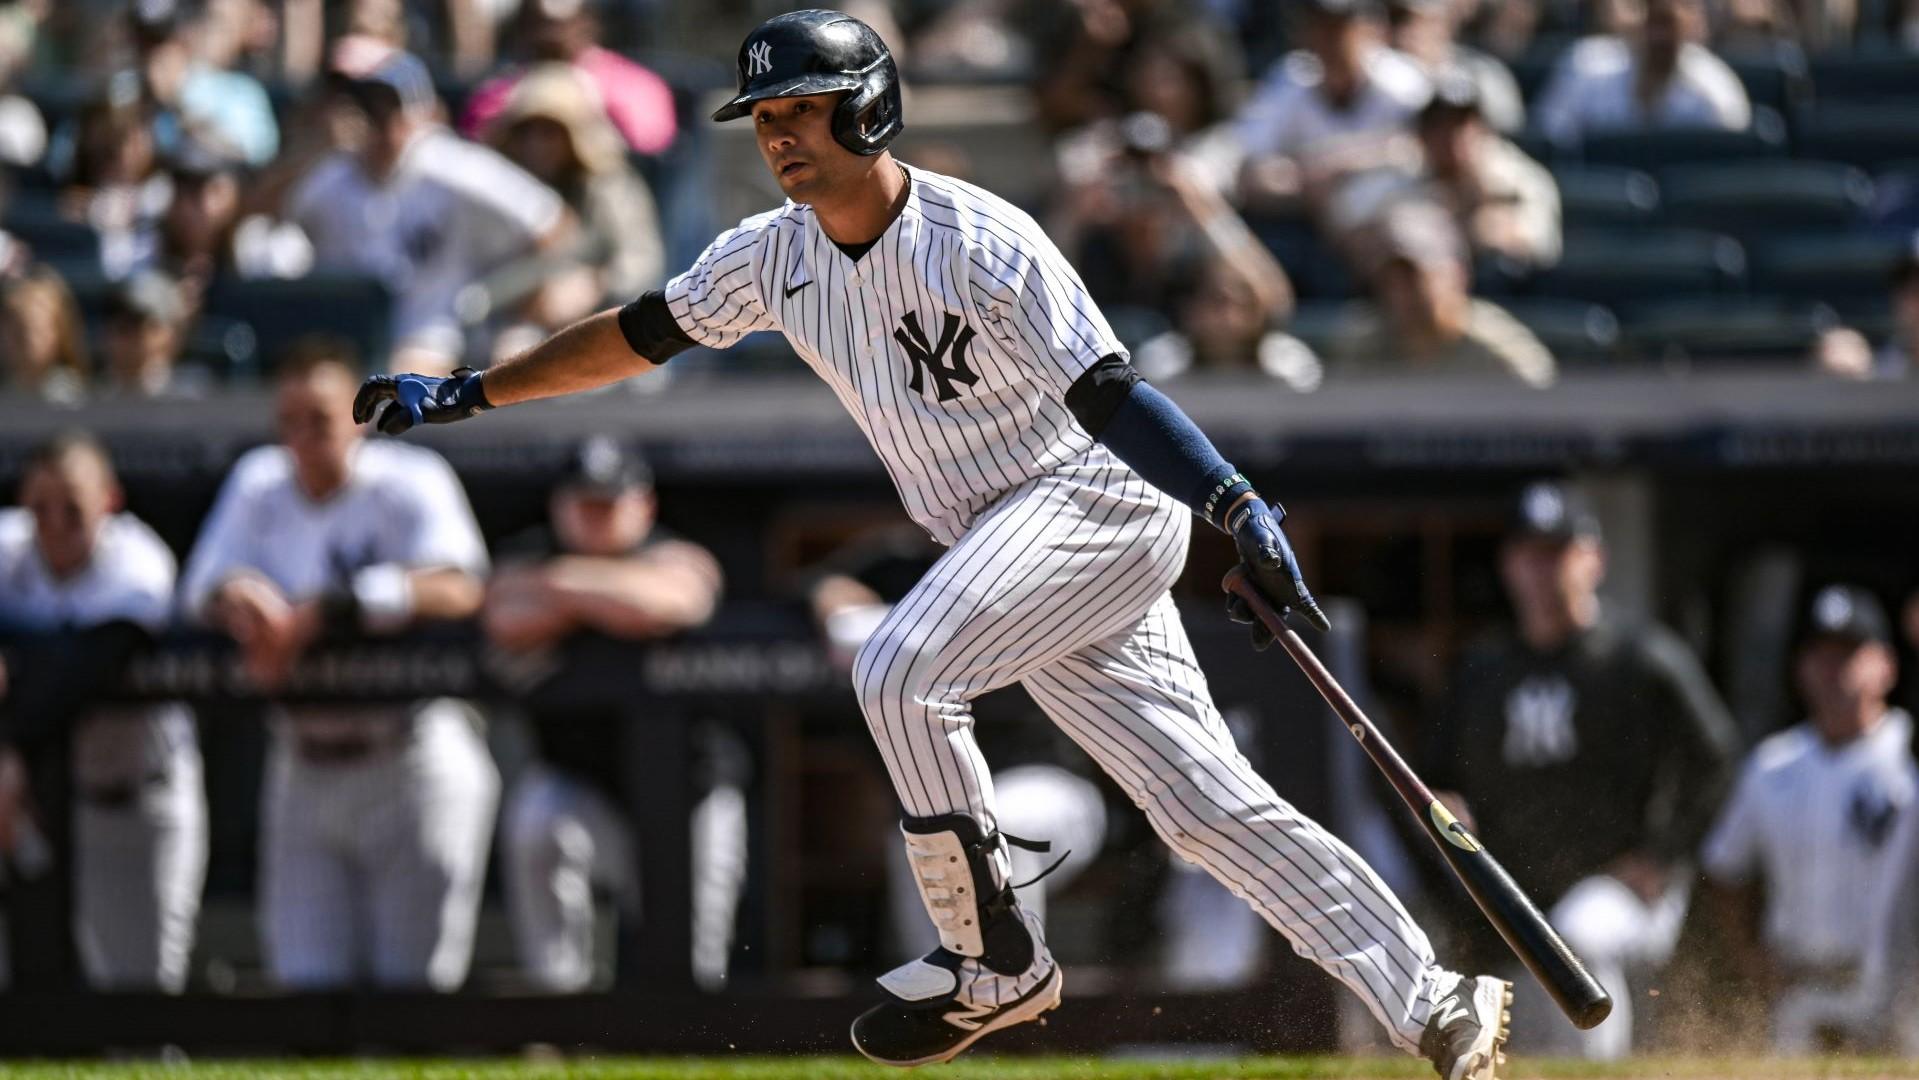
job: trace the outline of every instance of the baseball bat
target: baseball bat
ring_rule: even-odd
[[[1273,634],[1413,812],[1491,924],[1578,1029],[1591,1029],[1606,1019],[1612,1009],[1612,1000],[1517,884],[1478,839],[1444,807],[1249,578],[1244,567],[1234,567],[1221,583],[1226,591],[1242,598]]]

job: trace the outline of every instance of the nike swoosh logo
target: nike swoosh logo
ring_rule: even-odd
[[[799,291],[814,283],[809,280],[785,289],[784,294],[785,298],[790,298]]]

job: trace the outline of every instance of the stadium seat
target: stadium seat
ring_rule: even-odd
[[[1292,281],[1295,290],[1301,298],[1320,299],[1341,299],[1355,295],[1360,287],[1343,256],[1322,239],[1315,224],[1308,217],[1267,215],[1250,218],[1249,225],[1278,260]]]
[[[1627,353],[1641,360],[1708,362],[1720,361],[1795,362],[1804,360],[1819,335],[1839,324],[1838,314],[1828,305],[1815,301],[1769,297],[1697,296],[1636,303],[1624,313]]]
[[[1816,233],[1754,242],[1751,278],[1755,292],[1820,300],[1831,304],[1843,314],[1878,312],[1886,306],[1891,271],[1908,245],[1900,237],[1880,234],[1838,234]]]
[[[1765,107],[1786,115],[1810,99],[1812,89],[1808,61],[1804,51],[1797,43],[1780,41],[1724,52],[1720,55],[1738,76],[1752,105]]]
[[[1913,156],[1919,145],[1919,96],[1905,103],[1822,103],[1794,114],[1793,143],[1795,156],[1845,162],[1870,171]]]
[[[1647,172],[1623,167],[1573,164],[1555,164],[1551,172],[1558,187],[1565,227],[1649,224],[1657,220],[1661,199],[1659,186]]]
[[[1741,245],[1730,237],[1702,230],[1616,227],[1609,229],[1568,231],[1560,263],[1534,276],[1527,290],[1529,295],[1581,299],[1617,307],[1637,301],[1690,293],[1702,294],[1735,291],[1745,276],[1745,257]]]
[[[370,369],[385,365],[390,344],[392,299],[384,285],[376,279],[354,275],[317,273],[297,280],[217,281],[209,291],[204,310],[210,314],[248,325],[255,336],[255,351],[262,369],[269,371],[289,346],[309,335],[334,336],[352,342]]]
[[[1786,150],[1785,125],[1779,114],[1767,108],[1755,108],[1752,127],[1744,132],[1713,129],[1668,129],[1603,133],[1586,136],[1581,151],[1586,162],[1655,171],[1675,164],[1782,157]]]
[[[1540,34],[1529,43],[1522,54],[1506,62],[1523,97],[1529,104],[1534,102],[1557,66],[1561,56],[1574,39],[1562,34]]]
[[[55,212],[52,192],[15,191],[0,219],[0,227],[28,245],[36,258],[60,268],[62,272],[85,273],[101,267],[102,250],[100,235],[89,225],[68,220]]]
[[[1328,355],[1348,326],[1367,310],[1367,305],[1360,301],[1311,300],[1298,303],[1284,329],[1307,345],[1322,358]]]
[[[1662,171],[1660,184],[1666,221],[1676,225],[1727,232],[1743,239],[1765,235],[1780,229],[1845,228],[1863,221],[1874,197],[1872,179],[1853,166],[1830,162],[1785,160],[1777,161],[1681,166]]]
[[[1499,298],[1498,303],[1534,333],[1561,364],[1591,365],[1609,361],[1616,355],[1620,336],[1619,322],[1614,313],[1604,306],[1583,301],[1536,297]]]
[[[1919,103],[1919,55],[1890,48],[1876,48],[1857,52],[1820,55],[1811,62],[1811,75],[1815,96],[1821,103],[1842,102],[1904,102],[1909,108]]]

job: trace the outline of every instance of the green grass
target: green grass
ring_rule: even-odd
[[[1405,1080],[1432,1077],[1429,1065],[1407,1058],[1266,1058],[1182,1060],[1142,1060],[1099,1058],[971,1058],[957,1064],[903,1074],[846,1057],[752,1058],[588,1058],[560,1060],[500,1059],[239,1060],[171,1064],[156,1062],[122,1063],[27,1062],[0,1064],[0,1078],[130,1080],[141,1076],[177,1080],[278,1077],[294,1080],[367,1080],[389,1076],[417,1080],[530,1080],[541,1077],[617,1080],[873,1080],[909,1076],[916,1080]],[[1514,1073],[1516,1080],[1734,1080],[1919,1080],[1919,1063],[1855,1058],[1794,1062],[1727,1059],[1656,1059],[1616,1065],[1520,1061]]]

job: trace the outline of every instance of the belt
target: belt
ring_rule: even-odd
[[[293,736],[294,751],[301,760],[312,764],[333,765],[351,764],[391,752],[411,739],[415,727],[409,719],[386,730],[330,734],[323,736],[295,732]]]
[[[80,789],[77,794],[80,801],[95,808],[113,810],[128,808],[137,803],[148,789],[166,786],[169,777],[163,772],[152,772],[143,777],[107,784],[89,786]]]

